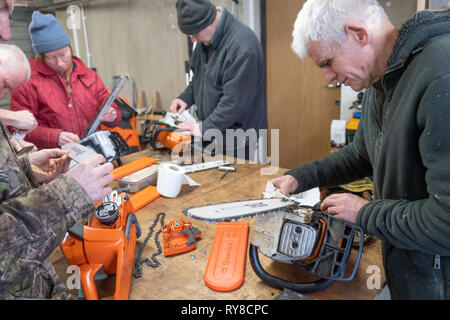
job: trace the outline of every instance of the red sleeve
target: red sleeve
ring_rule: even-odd
[[[31,112],[39,122],[38,113],[38,102],[36,90],[29,82],[11,92],[10,99],[10,110],[15,111],[27,110]],[[25,140],[35,144],[39,149],[48,148],[53,148],[58,147],[57,141],[62,129],[49,128],[49,127],[39,124],[34,130],[27,134]]]

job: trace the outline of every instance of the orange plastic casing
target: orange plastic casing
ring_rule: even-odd
[[[180,219],[176,219],[171,221],[167,224],[163,226],[162,230],[163,236],[163,243],[164,255],[167,256],[173,255],[190,251],[196,248],[196,242],[194,242],[190,245],[188,245],[189,235],[183,232],[183,231],[192,227],[192,223],[184,221]],[[197,232],[194,237],[197,239],[201,237],[201,232]]]
[[[161,131],[158,135],[157,139],[162,145],[176,153],[181,153],[185,152],[190,149],[189,148],[191,143],[191,137],[182,134],[177,132],[165,131]]]
[[[124,300],[128,299],[134,256],[135,246],[139,225],[134,215],[134,209],[130,201],[123,201],[119,208],[119,216],[115,223],[111,226],[104,225],[94,216],[83,228],[82,239],[72,234],[68,233],[61,244],[61,248],[69,264],[78,266],[80,269],[80,281],[86,300],[98,300],[98,295],[94,278],[98,271],[103,267],[104,273],[107,275],[115,274],[115,290],[113,300]]]
[[[158,161],[158,159],[149,157],[143,157],[136,160],[119,167],[114,169],[112,173],[114,180],[124,177],[140,170],[150,166],[154,164]]]
[[[216,291],[231,291],[237,288],[243,283],[244,275],[246,251],[247,251],[248,226],[248,222],[218,222],[216,232],[211,250],[204,277],[205,284],[210,288]]]

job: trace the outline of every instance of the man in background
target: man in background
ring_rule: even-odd
[[[208,129],[216,129],[221,133],[223,145],[218,147],[218,152],[236,157],[240,155],[238,151],[244,149],[246,160],[256,151],[256,145],[247,140],[241,141],[236,139],[227,145],[226,130],[230,129],[235,132],[240,129],[246,132],[251,129],[254,136],[258,135],[260,129],[267,129],[265,81],[265,61],[261,44],[252,30],[238,20],[223,7],[216,8],[209,0],[178,0],[177,5],[178,24],[181,31],[190,37],[192,41],[197,43],[190,60],[190,66],[193,72],[193,79],[183,93],[173,101],[170,108],[171,112],[182,112],[193,105],[197,105],[197,115],[201,123],[187,121],[182,123],[177,127],[193,136],[206,138]]]

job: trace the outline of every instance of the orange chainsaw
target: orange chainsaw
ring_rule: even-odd
[[[143,138],[144,142],[148,142],[153,149],[159,151],[167,151],[167,150],[181,154],[189,150],[191,147],[192,138],[181,133],[177,126],[179,124],[186,121],[196,121],[186,111],[181,114],[166,112],[163,118],[158,121],[151,121],[146,127],[144,131]]]
[[[190,136],[184,135],[178,132],[176,132],[177,128],[171,126],[166,123],[158,121],[153,121],[146,128],[144,132],[144,136],[154,151],[167,151],[169,150],[176,153],[183,153],[190,149],[191,141],[192,141]]]
[[[136,239],[140,237],[141,232],[139,224],[134,213],[132,202],[125,193],[119,194],[114,192],[96,205],[95,213],[85,226],[76,225],[70,229],[61,244],[61,248],[69,264],[74,266],[78,266],[80,270],[80,281],[81,287],[78,292],[78,297],[90,300],[98,300],[98,295],[95,280],[105,280],[109,275],[115,274],[115,287],[114,300],[124,300],[128,299],[133,264]]]

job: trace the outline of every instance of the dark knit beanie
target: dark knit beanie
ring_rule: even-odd
[[[177,7],[178,24],[180,29],[183,33],[188,35],[192,35],[196,34],[204,29],[214,22],[217,13],[216,8],[209,0],[178,0],[176,5]]]
[[[60,49],[70,44],[70,39],[67,35],[64,29],[54,16],[51,14],[43,14],[38,11],[35,11],[32,16],[32,21],[28,28],[30,36],[32,43],[32,47],[36,53],[43,53]]]

